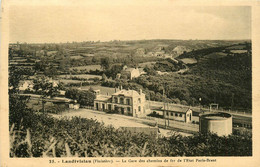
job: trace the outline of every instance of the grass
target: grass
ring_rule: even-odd
[[[246,53],[248,51],[246,50],[230,50],[231,53]]]
[[[143,68],[147,66],[148,67],[152,67],[156,62],[154,60],[153,62],[149,62],[141,63],[138,64],[139,67]]]
[[[240,50],[245,49],[246,46],[244,45],[239,45],[235,46],[232,46],[225,49],[235,50],[237,49]]]
[[[72,56],[69,58],[73,59],[77,59],[76,60],[84,58],[81,56]]]
[[[189,64],[193,64],[197,63],[197,60],[193,58],[183,58],[185,59],[180,59],[184,62],[182,63]]]
[[[80,74],[78,75],[60,75],[57,77],[62,78],[67,78],[65,79],[69,78],[67,79],[71,78],[76,77],[80,79],[88,79],[97,77],[97,78],[101,79],[102,77],[100,75],[96,75],[84,74]]]
[[[115,93],[115,88],[106,87],[98,85],[93,85],[91,86],[84,86],[80,87],[84,90],[84,89],[87,90],[91,87],[91,88],[95,89],[93,90],[99,89],[101,94],[105,95],[109,94],[107,95],[113,95],[111,94]]]
[[[75,70],[73,69],[82,70],[89,70],[87,71],[93,70],[93,71],[97,70],[101,70],[101,66],[99,65],[90,65],[86,66],[82,66],[76,67],[71,67],[70,70]]]
[[[62,79],[59,81],[65,84],[76,83],[81,83],[83,81],[76,80],[66,79]]]
[[[210,54],[209,54],[204,57],[207,58],[215,58],[213,59],[217,58],[221,58],[227,56],[227,54],[222,52],[215,52]]]

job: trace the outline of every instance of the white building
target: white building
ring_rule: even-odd
[[[121,74],[119,74],[118,73],[117,78],[119,78],[123,75],[127,76],[127,79],[133,80],[131,79],[136,78],[140,76],[141,75],[146,74],[146,72],[144,72],[143,68],[129,68],[126,66],[124,66],[122,72],[121,70]]]
[[[96,94],[96,98],[94,101],[94,107],[96,110],[108,112],[113,112],[131,116],[136,117],[146,115],[145,100],[145,95],[141,90],[138,92],[134,90],[129,90],[121,89],[110,96],[104,95]]]
[[[23,91],[29,89],[29,90],[33,90],[33,82],[29,80],[24,80],[26,81],[21,81],[19,84],[19,90]]]
[[[189,123],[190,122],[192,122],[192,110],[188,107],[174,106],[170,106],[168,105],[164,107],[166,108],[162,107],[156,109],[152,109],[153,111],[154,112],[158,114],[163,116],[163,118],[173,120]]]

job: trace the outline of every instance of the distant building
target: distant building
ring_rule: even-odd
[[[129,68],[126,66],[124,66],[122,72],[121,70],[121,74],[117,74],[117,78],[119,78],[123,75],[127,76],[127,79],[133,80],[131,79],[136,78],[140,76],[141,75],[146,74],[146,72],[144,72],[143,68]]]
[[[173,106],[172,105],[170,106],[167,105],[164,111],[164,107],[156,108],[150,110],[152,110],[158,114],[161,115],[163,115],[163,118],[173,120],[184,122],[186,122],[187,123],[192,121],[192,111],[189,107]]]
[[[124,75],[126,75],[129,80],[130,78],[130,80],[134,78],[136,78],[140,76],[140,72],[138,68],[128,68],[126,69],[121,71],[121,76]]]
[[[115,111],[113,112],[119,113],[125,115],[129,115],[135,117],[137,117],[142,116],[146,114],[145,103],[145,95],[141,90],[138,92],[134,90],[129,90],[121,89],[116,92],[111,96],[105,95],[101,95],[97,93],[96,98],[94,101],[94,106],[95,110],[110,112]]]
[[[26,81],[21,81],[19,84],[19,90],[24,91],[28,89],[31,90],[33,90],[33,82],[29,80],[24,80]]]

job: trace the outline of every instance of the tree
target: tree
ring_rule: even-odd
[[[9,123],[10,127],[13,123],[16,123],[18,127],[19,127],[23,117],[25,111],[28,110],[27,105],[26,105],[29,99],[29,97],[25,96],[20,96],[19,93],[19,82],[24,79],[22,72],[22,71],[20,68],[12,67],[9,70],[9,111]]]
[[[42,109],[43,113],[45,112],[45,108],[46,98],[51,98],[59,94],[60,86],[61,85],[55,85],[55,83],[51,80],[48,78],[44,76],[40,76],[42,77],[37,77],[37,78],[33,80],[34,85],[33,86],[34,91],[35,89],[35,93],[41,95],[42,103]]]
[[[110,66],[110,61],[109,57],[104,57],[106,58],[101,58],[101,60],[100,64],[102,69],[104,70],[108,70]]]
[[[93,89],[85,90],[81,91],[77,89],[68,89],[66,92],[65,96],[68,98],[75,100],[77,100],[79,104],[87,106],[93,106],[94,102],[95,96]]]
[[[107,81],[107,77],[104,72],[102,75],[102,81]]]

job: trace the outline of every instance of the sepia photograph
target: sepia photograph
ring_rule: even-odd
[[[153,3],[134,3],[130,2],[120,3],[105,3],[90,1],[82,5],[75,3],[64,4],[24,3],[13,0],[8,7],[8,107],[9,158],[59,158],[72,157],[76,158],[87,157],[150,157],[150,162],[163,161],[151,157],[202,157],[196,162],[215,162],[216,159],[204,157],[253,157],[252,90],[252,7],[240,5],[170,5],[165,1]],[[48,163],[72,163],[73,159],[53,159]],[[83,159],[90,162],[94,159]],[[108,160],[102,158],[100,162]]]

